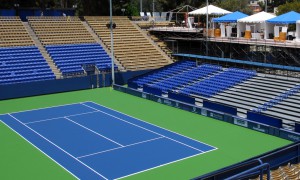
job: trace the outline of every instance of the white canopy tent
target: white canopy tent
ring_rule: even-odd
[[[208,5],[206,6],[201,8],[190,12],[189,13],[190,17],[192,14],[192,16],[207,15],[207,23],[206,21],[207,25],[206,29],[208,32],[209,25],[210,27],[214,25],[215,24],[210,24],[212,23],[210,19],[209,21],[208,18],[209,14],[211,16],[219,16],[227,14],[232,13],[232,12],[226,10],[215,6],[213,5]],[[212,36],[214,35],[209,35]]]
[[[237,20],[237,37],[241,37],[241,32],[250,31],[251,31],[252,35],[252,38],[256,38],[258,39],[261,37],[257,34],[260,32],[263,32],[264,34],[264,38],[265,40],[267,36],[267,32],[266,34],[268,28],[267,25],[266,21],[277,16],[274,15],[263,11],[261,12],[247,17]]]
[[[208,15],[222,15],[232,13],[232,12],[226,10],[215,6],[213,5],[208,5]],[[207,6],[204,7],[190,12],[189,11],[189,15],[206,15],[207,13]]]

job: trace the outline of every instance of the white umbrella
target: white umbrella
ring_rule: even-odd
[[[209,5],[208,8],[208,14],[211,15],[222,15],[231,13],[231,12],[221,8],[217,7],[213,5]],[[207,14],[207,6],[204,7],[190,12],[189,11],[189,15],[203,15]]]

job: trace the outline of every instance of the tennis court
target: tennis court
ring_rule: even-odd
[[[165,129],[97,104],[93,102],[84,102],[33,110],[1,115],[0,118],[6,125],[15,131],[33,145],[76,177],[82,179],[113,179],[125,177],[178,161],[192,157],[215,150],[217,148],[187,137]]]

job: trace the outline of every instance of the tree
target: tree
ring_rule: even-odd
[[[294,2],[286,2],[285,4],[278,6],[277,13],[275,14],[280,15],[286,13],[290,11],[293,11],[300,12],[300,1],[296,0],[292,1]]]
[[[229,11],[235,12],[233,11],[239,11],[249,15],[253,14],[253,12],[251,8],[249,8],[248,3],[250,1],[246,0],[220,0],[215,3],[215,4],[220,7]]]

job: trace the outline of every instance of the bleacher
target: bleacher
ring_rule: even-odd
[[[237,115],[241,117],[247,118],[247,112],[259,109],[259,113],[283,120],[283,127],[287,129],[293,130],[295,122],[299,122],[300,114],[299,104],[300,96],[299,79],[279,77],[263,74],[256,73],[256,71],[233,68],[223,69],[219,66],[205,64],[198,66],[194,63],[187,61],[183,61],[134,79],[130,82],[137,84],[137,88],[141,89],[146,88],[146,92],[155,93],[147,87],[153,89],[157,89],[166,95],[170,92],[178,93],[195,98],[197,105],[201,105],[204,99],[232,107],[237,108]],[[186,63],[186,67],[182,65]],[[160,95],[161,93],[155,94]]]
[[[5,85],[10,84],[30,82],[35,81],[55,79],[55,75],[37,47],[35,46],[33,41],[19,17],[0,16],[0,32],[1,36],[0,47],[0,85]]]
[[[138,78],[132,81],[135,83],[141,88],[145,85],[150,85],[158,82],[162,80],[173,76],[179,73],[181,73],[190,69],[196,67],[196,66],[195,62],[189,61],[182,61],[175,63],[168,66],[164,68],[159,69],[151,73],[144,76]]]
[[[261,74],[257,74],[257,76],[250,79],[221,93],[209,99],[210,100],[237,108],[239,117],[240,116],[246,117],[246,112],[249,111],[254,110],[292,88],[299,84],[299,79],[295,79],[291,78],[287,79],[283,77],[278,77],[269,75]],[[283,121],[284,127],[290,128],[287,126],[295,124],[293,123],[299,120],[300,109],[298,107],[298,103],[300,99],[300,93],[297,93],[279,102],[265,111],[261,111],[261,113],[270,116],[284,120]]]
[[[19,17],[11,16],[0,16],[0,32],[1,36],[0,43],[0,47],[4,47],[21,46],[30,46],[34,45],[33,41],[26,30]]]
[[[185,87],[181,90],[180,89],[180,93],[187,95],[196,95],[204,97],[209,98],[216,95],[221,92],[242,82],[256,75],[255,71],[251,71],[233,68],[229,68],[202,81],[193,84],[189,86]]]
[[[115,56],[120,63],[128,70],[156,69],[171,63],[167,56],[163,55],[163,53],[152,44],[150,40],[146,38],[138,28],[126,17],[114,17],[113,22],[116,23],[116,27],[114,30],[114,48]],[[88,23],[103,42],[104,42],[108,49],[110,49],[110,42],[111,44],[110,35],[110,30],[105,26],[109,21],[109,17],[103,17],[87,16],[85,18]]]
[[[54,61],[56,65],[61,71],[63,74],[67,74],[84,73],[83,65],[94,65],[101,71],[107,71],[111,69],[111,59],[105,51],[100,44],[94,43],[89,44],[79,44],[57,45],[50,45],[46,46],[46,48],[51,57]],[[114,68],[117,68],[116,64]]]
[[[179,89],[184,87],[193,82],[207,77],[221,70],[221,67],[212,65],[205,64],[197,67],[194,67],[185,71],[181,73],[179,73],[171,77],[166,78],[163,80],[159,82],[152,84],[148,85],[151,87],[157,88],[162,90],[165,94],[166,93],[171,90],[174,91],[178,91]]]
[[[36,46],[20,46],[18,47],[0,47],[0,85],[19,83],[29,82],[34,81],[45,80],[56,79],[54,74],[45,60]]]
[[[299,180],[300,178],[300,163],[294,164],[292,164],[288,163],[288,164],[284,166],[280,166],[276,169],[271,171],[270,174],[270,179],[275,180]],[[267,179],[267,174],[264,174],[262,178],[265,180]],[[258,178],[250,179],[251,180],[260,180],[260,176],[256,177]]]
[[[195,62],[187,61],[183,61],[167,68],[152,74],[145,76],[133,81],[133,82],[138,84],[139,87],[149,86],[153,88],[160,89],[163,93],[168,93],[168,91],[175,91],[188,96],[196,95],[202,97],[209,98],[219,93],[256,75],[256,72],[254,71],[232,68],[226,69],[223,71],[221,66],[205,64],[198,66],[197,67]]]
[[[39,17],[33,16],[35,17],[27,17],[29,23],[32,28],[39,39],[42,43],[43,45],[66,44],[92,43],[96,42],[93,38],[92,36],[84,26],[81,21],[78,17],[65,17],[61,16],[49,17]]]

